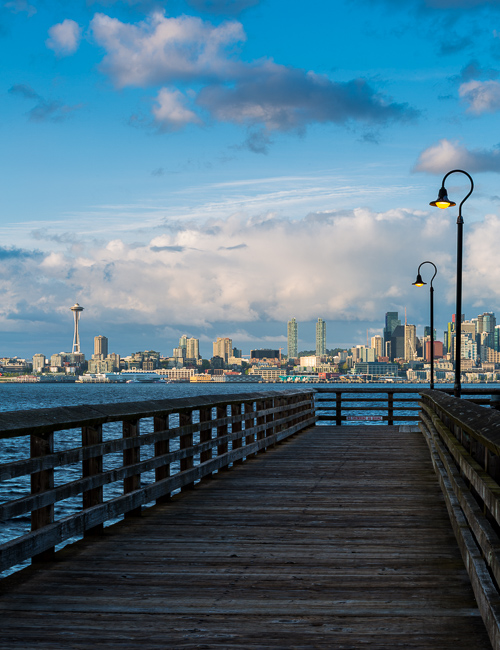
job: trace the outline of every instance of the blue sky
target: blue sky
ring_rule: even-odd
[[[314,320],[327,320],[327,347],[353,345],[382,330],[384,312],[397,310],[422,331],[428,320],[428,292],[411,287],[419,263],[427,259],[436,263],[436,323],[440,332],[454,311],[456,212],[430,209],[445,172],[459,167],[473,175],[476,189],[464,207],[465,227],[464,302],[466,317],[500,309],[500,273],[497,256],[500,233],[498,174],[500,170],[500,0],[461,0],[349,0],[294,7],[283,0],[94,1],[8,0],[0,8],[2,173],[0,223],[0,354],[25,356],[71,349],[71,304],[82,303],[81,335],[84,351],[90,355],[95,334],[107,335],[112,350],[123,354],[150,347],[168,355],[182,333],[200,337],[203,356],[209,356],[215,336],[232,336],[237,348],[286,346],[286,321],[294,315],[299,322],[300,348],[314,347]],[[457,173],[449,179],[448,190],[458,203],[469,190],[467,177]]]

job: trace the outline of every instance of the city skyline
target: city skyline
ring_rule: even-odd
[[[419,263],[428,259],[437,265],[435,323],[446,323],[455,306],[456,211],[430,209],[445,172],[462,167],[474,177],[475,191],[465,205],[463,312],[500,311],[500,268],[497,261],[500,238],[499,151],[495,137],[500,101],[500,3],[486,0],[409,0],[401,6],[387,0],[343,0],[291,13],[285,0],[190,0],[59,2],[52,0],[13,0],[0,7],[3,183],[0,217],[0,356],[14,350],[27,357],[42,349],[57,349],[66,339],[65,309],[75,302],[85,306],[80,339],[88,356],[93,333],[105,332],[120,350],[147,347],[166,349],[187,330],[205,346],[220,335],[256,347],[288,345],[282,326],[293,313],[300,324],[324,319],[332,336],[329,346],[345,347],[380,331],[380,312],[408,310],[419,330],[427,324],[428,295],[412,286]],[[460,202],[469,186],[454,176],[448,189],[451,198]],[[314,331],[304,330],[304,346],[314,349]]]

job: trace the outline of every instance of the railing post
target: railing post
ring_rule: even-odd
[[[191,432],[180,435],[180,449],[186,449],[193,446],[193,433]],[[179,425],[180,427],[192,424],[192,411],[187,412],[180,412],[179,417]],[[193,454],[180,460],[180,472],[193,468],[194,462]],[[193,488],[194,486],[194,481],[182,487],[180,491]]]
[[[135,446],[129,449],[124,449],[123,454],[123,465],[126,466],[132,465],[140,462],[140,446]],[[139,435],[139,420],[123,420],[123,438],[137,438]],[[135,474],[124,479],[124,494],[127,494],[139,489],[141,477],[140,474]],[[125,518],[140,516],[141,514],[141,505],[139,507],[132,509],[124,514]]]
[[[389,426],[393,425],[394,421],[394,395],[392,392],[388,392],[388,424]]]
[[[99,444],[103,442],[102,429],[102,423],[95,427],[87,426],[82,426],[82,445],[84,448],[95,444]],[[102,473],[103,469],[103,457],[101,453],[99,456],[93,457],[82,461],[82,478],[90,477]],[[83,492],[82,497],[82,505],[84,510],[91,507],[101,504],[103,501],[103,486],[99,486]],[[102,534],[103,530],[103,524],[99,524],[83,532],[85,537],[95,535]]]
[[[165,431],[166,435],[168,433],[169,425],[168,415],[162,415],[164,414],[154,416],[154,432]],[[169,453],[170,449],[170,442],[168,438],[155,442],[154,449],[155,458]],[[170,476],[170,463],[166,462],[165,464],[155,469],[155,481],[157,482],[165,479]],[[170,493],[168,493],[156,499],[156,504],[167,503],[170,499]]]
[[[31,457],[42,457],[53,453],[54,449],[54,432],[40,434],[31,434],[30,439],[30,447]],[[52,468],[31,474],[31,495],[38,494],[54,488],[54,471]],[[35,531],[54,522],[54,505],[52,504],[40,508],[31,512],[31,530]],[[55,547],[52,547],[32,557],[32,563],[45,562],[51,561],[54,557]]]
[[[200,424],[208,422],[212,420],[212,407],[201,407],[199,413]],[[209,442],[212,440],[212,428],[208,428],[204,430],[200,430],[200,443]],[[212,458],[212,448],[201,452],[200,457],[200,463],[204,463]]]
[[[242,407],[241,403],[239,404],[231,404],[231,415],[236,416],[241,415],[242,411]],[[241,421],[237,422],[232,422],[232,433],[241,434],[242,428],[242,422]],[[233,439],[232,444],[232,449],[238,449],[242,447],[242,438],[240,437],[237,439]],[[238,459],[233,462],[233,465],[238,465],[243,463],[243,459]]]
[[[342,392],[338,391],[336,393],[336,426],[341,426],[342,422]]]
[[[267,438],[273,435],[275,429],[272,424],[274,421],[275,417],[274,413],[271,413],[266,416],[266,424],[271,426],[266,427],[265,436]],[[271,398],[266,401],[266,409],[273,409],[276,404],[275,398]],[[267,443],[265,449],[267,450],[268,446],[270,446]]]
[[[227,418],[227,405],[218,405],[216,408],[216,415],[217,419],[223,419]],[[217,426],[217,438],[221,438],[227,435],[228,431],[228,427],[227,423],[224,423]],[[217,447],[217,456],[222,455],[228,453],[228,445],[227,441],[220,443]]]
[[[261,399],[256,402],[256,407],[258,414],[267,408],[267,402]],[[266,416],[262,415],[257,415],[257,426],[265,425],[266,421]],[[265,429],[257,433],[257,441],[263,440],[266,435]],[[256,453],[261,453],[265,451],[264,447]]]
[[[252,414],[256,411],[254,411],[254,402],[253,401],[244,403],[245,421],[245,429],[250,429],[254,427],[255,423],[255,418]],[[245,435],[245,445],[251,445],[255,440],[255,434]]]

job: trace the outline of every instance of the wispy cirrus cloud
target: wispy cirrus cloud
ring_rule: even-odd
[[[445,173],[451,169],[456,168],[462,168],[466,169],[470,172],[483,172],[487,171],[500,173],[500,146],[490,149],[477,149],[469,150],[457,141],[453,142],[446,139],[441,139],[438,143],[431,146],[424,150],[420,155],[414,168],[415,172],[440,173]]]
[[[56,122],[64,121],[73,113],[81,108],[82,104],[70,106],[65,104],[59,100],[47,100],[40,95],[28,85],[24,84],[15,84],[10,88],[8,92],[13,95],[29,100],[33,100],[37,103],[29,110],[27,114],[30,121],[37,122],[49,121]]]

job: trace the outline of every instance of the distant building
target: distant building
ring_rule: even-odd
[[[222,338],[218,336],[217,341],[213,343],[213,357],[219,357],[223,359],[224,363],[227,363],[230,357],[232,357],[232,351],[233,347],[231,338],[226,337]]]
[[[274,349],[258,349],[256,350],[250,350],[250,359],[263,360],[265,359],[270,360],[280,360],[280,350]]]
[[[108,355],[108,338],[104,336],[100,335],[94,338],[94,358],[98,358],[105,359]]]
[[[416,358],[417,354],[416,326],[409,324],[405,324],[404,329],[404,358],[406,361],[410,361]]]
[[[32,359],[33,371],[35,373],[44,371],[46,359],[45,355],[38,353],[40,354],[35,354]]]
[[[382,336],[378,335],[377,335],[371,338],[371,347],[374,351],[376,360],[377,359],[383,356],[383,340]]]
[[[383,331],[384,349],[384,354],[387,354],[387,343],[390,343],[392,346],[392,337],[396,327],[401,326],[401,322],[398,317],[398,312],[387,312],[385,315],[385,326]],[[395,358],[395,355],[390,354],[391,358]]]
[[[186,361],[190,361],[196,363],[199,358],[199,339],[191,337],[186,340],[186,353],[185,355]]]
[[[295,318],[292,318],[287,325],[287,342],[288,346],[287,350],[288,358],[290,359],[298,357],[298,327]]]
[[[319,317],[316,326],[316,356],[322,356],[326,355],[326,323]]]

